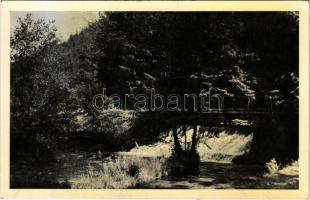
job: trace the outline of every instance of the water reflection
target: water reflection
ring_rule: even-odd
[[[173,177],[168,177],[156,180],[152,182],[145,184],[137,186],[138,188],[177,189],[280,189],[284,188],[289,189],[298,189],[298,177],[279,174],[272,176],[264,176],[265,169],[263,166],[251,165],[238,165],[227,163],[203,162],[200,167],[199,173],[195,176]]]

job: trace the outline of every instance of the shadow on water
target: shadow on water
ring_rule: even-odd
[[[136,185],[135,188],[144,189],[298,189],[298,176],[294,175],[291,176],[280,174],[272,176],[264,176],[266,170],[264,166],[252,165],[244,165],[228,163],[206,162],[200,163],[199,172],[195,175],[190,176],[168,177],[164,177],[144,184]],[[63,155],[57,163],[51,164],[44,167],[20,164],[18,168],[11,166],[12,173],[11,176],[11,188],[71,188],[67,181],[71,178],[79,175],[87,171],[89,165],[92,165],[96,169],[102,169],[102,161],[97,160],[88,153],[72,153],[67,155]]]
[[[149,188],[154,189],[212,189],[280,189],[284,188],[289,189],[298,189],[298,177],[289,176],[285,175],[279,175],[272,177],[264,176],[265,170],[264,166],[250,165],[239,165],[228,163],[202,162],[200,166],[199,172],[196,176],[173,177],[168,177],[156,180],[152,182],[145,184],[137,186],[137,188],[141,188],[145,189]]]

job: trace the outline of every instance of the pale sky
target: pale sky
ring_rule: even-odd
[[[33,12],[11,12],[11,32],[13,31],[17,24],[16,20],[17,22],[18,17],[25,17],[26,13],[32,13],[33,17],[39,19],[44,19],[47,21],[51,20],[55,20],[55,24],[57,27],[57,35],[62,41],[66,41],[72,33],[73,34],[80,32],[83,28],[87,26],[89,22],[93,22],[99,19],[99,12],[68,12],[70,11],[62,12],[47,12],[37,11]]]

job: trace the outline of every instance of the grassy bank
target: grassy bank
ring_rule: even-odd
[[[85,174],[80,175],[76,178],[69,180],[71,188],[82,189],[99,189],[106,188],[111,189],[132,188],[139,184],[142,184],[160,177],[167,175],[166,162],[165,158],[154,157],[156,158],[147,158],[132,156],[121,156],[115,159],[111,159],[102,164],[102,168],[93,168],[90,164]]]

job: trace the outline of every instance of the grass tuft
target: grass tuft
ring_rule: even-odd
[[[72,188],[81,189],[100,189],[104,188],[109,189],[113,189],[132,188],[139,184],[145,183],[167,175],[166,162],[165,158],[154,157],[156,158],[147,158],[132,156],[121,156],[114,160],[110,160],[102,164],[102,168],[96,169],[89,165],[86,173],[74,179],[71,179],[70,182]]]

